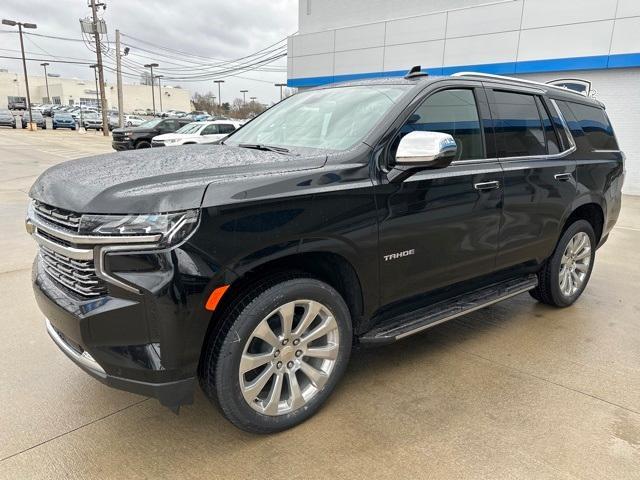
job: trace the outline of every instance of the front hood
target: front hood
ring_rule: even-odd
[[[112,213],[117,214],[166,212],[199,207],[206,189],[210,182],[222,183],[241,180],[247,177],[254,177],[322,167],[326,160],[326,155],[313,152],[308,155],[292,156],[269,152],[223,145],[191,145],[165,149],[145,149],[105,154],[66,162],[49,168],[36,181],[30,191],[30,197],[47,204],[79,213]]]
[[[153,128],[139,127],[127,127],[125,128],[121,128],[115,129],[114,128],[113,133],[123,133],[127,132],[136,133],[151,133],[155,131]]]

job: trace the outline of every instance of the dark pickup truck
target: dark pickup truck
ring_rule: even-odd
[[[110,386],[154,397],[173,410],[192,401],[197,383],[232,423],[250,432],[273,432],[292,427],[313,415],[333,390],[345,370],[353,345],[393,342],[469,312],[525,292],[541,302],[558,307],[570,307],[585,289],[593,268],[596,249],[605,242],[619,214],[625,162],[602,103],[557,87],[511,78],[472,73],[430,79],[416,70],[404,77],[354,82],[307,90],[283,100],[216,145],[199,145],[102,155],[57,165],[44,172],[33,186],[26,226],[40,246],[33,268],[33,288],[49,334],[63,352],[89,374]]]
[[[117,128],[112,131],[112,148],[118,151],[147,148],[151,147],[152,138],[158,135],[174,132],[187,124],[193,121],[185,118],[155,118],[137,127],[131,127]]]

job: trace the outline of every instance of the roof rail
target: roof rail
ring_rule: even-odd
[[[500,75],[477,72],[473,72],[469,71],[465,72],[458,72],[451,75],[453,77],[464,77],[469,76],[486,78],[491,79],[495,79],[506,80],[548,88],[559,90],[566,93],[570,93],[578,95],[584,98],[585,96],[578,92],[562,87],[540,82],[513,77]]]

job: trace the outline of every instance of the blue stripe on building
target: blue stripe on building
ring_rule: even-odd
[[[447,67],[424,68],[423,71],[435,76],[448,75],[463,71],[471,71],[501,75],[586,70],[640,67],[640,53],[630,53],[628,54],[618,54],[525,61],[453,66]],[[310,87],[332,83],[363,79],[387,77],[403,77],[412,65],[408,65],[406,70],[338,75],[288,79],[287,83],[288,87]]]

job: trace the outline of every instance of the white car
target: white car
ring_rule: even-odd
[[[217,121],[199,122],[191,122],[173,133],[164,134],[156,136],[152,139],[152,147],[169,146],[174,146],[192,144],[210,144],[222,139],[234,131],[241,126],[239,122],[222,120]]]

